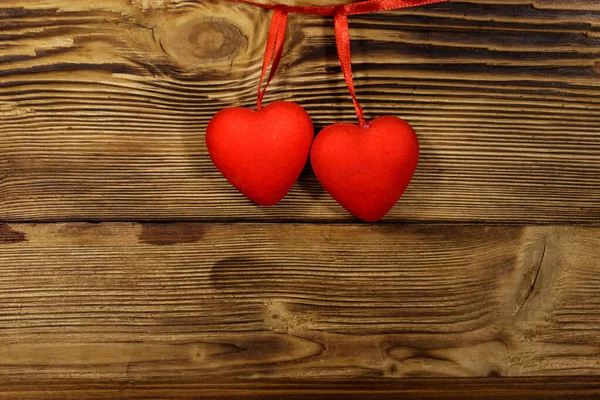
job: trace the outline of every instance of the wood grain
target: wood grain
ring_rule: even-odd
[[[31,379],[201,379],[299,379],[596,375],[600,374],[600,280],[597,275],[600,229],[588,227],[543,226],[382,225],[199,224],[65,223],[57,224],[14,224],[2,226],[0,248],[0,379],[21,376]]]
[[[253,104],[269,15],[259,8],[222,1],[149,0],[86,2],[71,0],[3,0],[0,12],[0,219],[5,221],[194,219],[199,220],[353,220],[321,188],[308,168],[281,206],[257,208],[231,188],[211,165],[204,144],[204,129],[209,118],[221,107]],[[422,159],[413,182],[387,221],[460,221],[597,223],[600,217],[600,9],[596,1],[471,0],[355,17],[351,21],[357,90],[370,118],[388,113],[404,117],[417,129],[422,146]],[[283,99],[299,102],[308,109],[319,128],[336,121],[354,121],[353,112],[336,59],[330,19],[295,15],[290,21],[288,40],[280,72],[268,95],[268,100]]]
[[[15,400],[25,399],[30,400],[44,399],[79,400],[104,399],[108,398],[129,399],[256,399],[264,400],[295,399],[375,400],[386,399],[510,399],[514,400],[531,399],[547,400],[562,399],[571,399],[576,400],[597,398],[600,394],[600,380],[596,377],[574,377],[546,378],[508,378],[496,379],[474,378],[454,378],[383,380],[324,380],[318,383],[307,381],[296,381],[291,383],[286,381],[206,382],[190,379],[173,379],[166,381],[117,381],[79,380],[77,382],[56,380],[28,381],[1,381],[3,390],[0,394],[0,398]]]

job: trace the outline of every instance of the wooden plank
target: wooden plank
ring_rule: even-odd
[[[218,109],[233,105],[252,106],[270,14],[255,7],[222,1],[149,0],[86,2],[71,0],[3,0],[0,14],[0,219],[8,221],[41,220],[141,220],[156,219],[353,220],[320,187],[309,168],[281,205],[271,208],[255,207],[226,183],[209,161],[203,138],[206,122]],[[370,118],[388,113],[404,117],[417,129],[422,145],[422,160],[410,188],[386,220],[410,221],[597,222],[600,217],[600,64],[600,10],[595,0],[557,1],[472,0],[351,18],[357,90]],[[281,70],[267,98],[298,101],[311,113],[318,128],[337,121],[354,121],[353,110],[336,59],[330,18],[292,16]]]
[[[114,379],[194,378],[200,380],[234,378],[304,379],[580,375],[597,375],[600,371],[600,289],[599,268],[600,228],[555,226],[367,225],[209,224],[60,223],[3,225],[0,235],[0,379],[19,376],[35,379],[83,378]]]
[[[525,399],[561,400],[570,399],[576,400],[600,397],[600,381],[598,377],[539,377],[537,378],[464,378],[460,379],[452,378],[387,380],[289,381],[203,382],[196,380],[173,379],[166,381],[101,381],[85,379],[79,379],[75,381],[11,381],[1,382],[3,390],[0,394],[0,398],[15,400],[23,399],[32,400],[42,399],[85,400],[113,398],[126,399],[256,399],[264,400],[278,399],[333,399],[337,400],[396,399],[473,399],[481,400],[502,399],[520,400]]]

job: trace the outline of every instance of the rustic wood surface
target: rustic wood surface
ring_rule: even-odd
[[[438,378],[390,380],[324,380],[319,382],[311,381],[272,381],[266,382],[256,381],[202,382],[204,381],[174,379],[163,381],[153,379],[145,381],[121,381],[83,380],[77,383],[62,380],[22,381],[0,381],[3,389],[0,393],[0,399],[21,400],[56,399],[63,400],[130,399],[173,399],[177,400],[202,399],[289,400],[306,399],[322,400],[326,399],[347,400],[388,399],[451,399],[496,400],[500,399],[521,400],[527,399],[544,400],[577,400],[598,398],[600,394],[600,379],[595,377],[582,377],[550,378],[542,378],[472,379]]]
[[[600,357],[600,261],[595,255],[600,247],[600,228],[553,226],[462,226],[456,225],[356,226],[352,225],[63,223],[4,225],[0,237],[0,297],[2,301],[0,340],[1,376],[20,374],[29,378],[90,377],[103,378],[159,378],[189,376],[209,378],[341,378],[439,376],[479,377],[599,374]]]
[[[382,224],[359,224],[322,190],[308,166],[286,199],[276,207],[258,208],[230,187],[210,163],[203,139],[207,121],[219,109],[233,105],[252,106],[270,15],[266,10],[222,0],[3,0],[0,4],[0,399],[186,398],[310,399],[575,399],[600,398],[600,4],[595,0],[468,0],[355,17],[350,20],[356,88],[369,119],[388,113],[403,117],[416,128],[422,147],[421,161],[408,191]],[[297,101],[310,112],[318,129],[337,121],[354,122],[353,109],[337,64],[331,18],[291,16],[282,66],[266,98]],[[332,4],[350,0],[285,0],[289,3]]]
[[[252,106],[270,13],[256,7],[223,1],[149,0],[82,1],[78,0],[3,0],[0,15],[0,219],[9,221],[193,219],[200,220],[354,220],[321,189],[309,168],[281,205],[271,208],[256,207],[231,188],[210,163],[204,143],[204,129],[209,118],[220,108],[233,105]],[[356,87],[369,118],[391,113],[405,118],[416,127],[422,146],[422,159],[413,182],[387,221],[465,221],[595,223],[600,217],[600,8],[596,0],[561,1],[473,0],[431,5],[413,9],[351,17]],[[354,121],[353,109],[337,64],[331,18],[292,16],[281,70],[267,97],[297,101],[309,110],[318,128],[337,121]]]

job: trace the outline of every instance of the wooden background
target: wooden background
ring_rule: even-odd
[[[423,153],[414,179],[401,201],[380,224],[360,224],[323,192],[309,166],[281,205],[269,208],[255,206],[227,184],[211,164],[204,143],[205,124],[218,109],[233,105],[253,106],[270,13],[259,8],[225,1],[192,0],[1,0],[0,11],[0,376],[6,398],[179,398],[308,396],[312,398],[367,398],[375,395],[393,398],[507,398],[569,396],[580,398],[600,396],[600,267],[600,6],[596,0],[468,0],[350,18],[356,90],[369,118],[387,114],[402,116],[416,128]],[[300,102],[310,113],[318,129],[337,121],[353,122],[355,117],[337,62],[331,18],[291,16],[283,62],[266,98]]]

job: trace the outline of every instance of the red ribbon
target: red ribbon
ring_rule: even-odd
[[[284,42],[287,23],[287,12],[280,8],[275,8],[272,19],[268,35],[261,73],[258,87],[257,106],[259,110],[262,108],[262,101],[268,85],[274,76],[280,61],[283,50],[283,46]],[[261,90],[263,80],[271,60],[272,60],[272,66],[264,89]]]
[[[332,6],[294,6],[258,3],[251,0],[231,0],[257,6],[262,8],[274,10],[269,31],[258,89],[257,104],[258,109],[262,109],[262,101],[268,85],[274,76],[280,61],[283,49],[288,13],[293,13],[328,16],[334,16],[334,26],[338,56],[345,81],[351,96],[360,126],[368,126],[364,117],[362,108],[358,102],[353,82],[351,61],[350,42],[350,36],[347,16],[404,8],[414,7],[429,4],[442,2],[450,0],[369,0],[348,4]],[[271,64],[270,72],[264,89],[261,89],[269,64]]]

